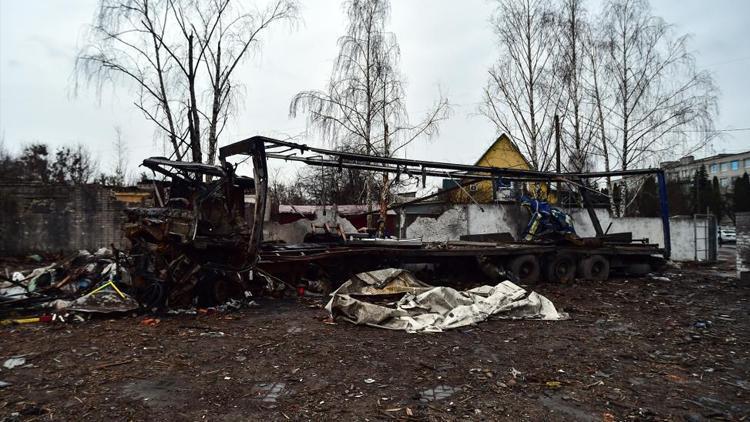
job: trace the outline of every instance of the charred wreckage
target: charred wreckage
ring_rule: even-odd
[[[166,189],[154,188],[158,207],[129,209],[123,229],[130,242],[129,269],[140,302],[150,307],[180,307],[193,303],[219,303],[247,291],[257,294],[266,289],[309,288],[312,282],[325,292],[354,273],[408,264],[426,263],[449,268],[473,268],[488,276],[510,276],[524,284],[539,281],[565,282],[577,277],[605,281],[613,271],[647,271],[664,263],[669,258],[670,235],[664,173],[658,169],[581,173],[556,173],[373,156],[330,150],[258,136],[220,148],[220,166],[155,158],[144,159],[143,166],[170,179]],[[413,177],[450,177],[460,181],[456,189],[486,180],[553,183],[563,183],[577,189],[596,232],[594,237],[582,238],[565,229],[564,216],[546,203],[527,199],[524,204],[531,208],[531,222],[523,240],[515,241],[507,235],[468,237],[459,241],[428,242],[373,238],[346,234],[323,242],[290,244],[263,241],[264,218],[268,200],[268,159],[278,159],[325,167],[355,169]],[[665,248],[649,243],[647,239],[634,240],[629,233],[608,234],[601,226],[590,200],[591,190],[584,180],[609,176],[629,176],[655,174],[658,183]],[[236,166],[227,160],[238,155],[246,156],[252,161],[253,177],[236,175]],[[407,202],[411,204],[435,196],[430,195]],[[539,225],[552,227],[543,236]]]

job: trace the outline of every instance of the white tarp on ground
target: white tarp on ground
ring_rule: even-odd
[[[495,286],[482,286],[466,291],[460,291],[447,287],[432,287],[418,280],[408,271],[400,269],[387,269],[357,274],[334,292],[326,308],[333,318],[340,318],[353,323],[409,332],[434,332],[474,324],[491,318],[502,319],[527,319],[556,320],[567,319],[567,315],[557,311],[551,301],[534,292],[529,292],[509,281],[505,281]],[[389,295],[403,295],[399,300],[385,304],[375,304],[365,299],[387,300]]]

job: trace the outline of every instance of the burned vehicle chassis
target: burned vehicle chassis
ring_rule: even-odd
[[[190,305],[194,297],[204,306],[223,302],[248,288],[248,270],[252,267],[255,254],[250,245],[254,245],[251,221],[245,214],[244,196],[246,191],[255,189],[254,179],[239,177],[221,167],[171,161],[161,158],[149,158],[142,163],[145,167],[171,178],[167,195],[155,185],[155,195],[159,206],[154,208],[135,208],[126,210],[126,222],[122,227],[131,244],[129,258],[134,287],[139,293],[139,301],[149,308],[166,306],[177,307]]]
[[[124,229],[131,245],[133,280],[143,293],[143,302],[151,306],[185,304],[197,296],[199,302],[216,303],[242,291],[259,291],[273,282],[293,287],[312,278],[324,279],[330,283],[340,282],[352,273],[411,263],[450,264],[444,267],[472,265],[488,276],[511,275],[528,284],[544,278],[550,281],[568,281],[577,275],[605,281],[611,271],[638,268],[642,271],[659,265],[669,258],[670,236],[664,172],[659,169],[580,173],[556,173],[372,156],[324,149],[260,136],[256,136],[220,148],[220,166],[152,158],[143,161],[144,166],[171,179],[165,203],[157,187],[158,208],[130,210]],[[393,174],[397,177],[421,177],[423,184],[427,177],[448,177],[462,181],[461,187],[481,181],[501,178],[506,181],[561,183],[576,187],[596,232],[596,237],[565,241],[465,241],[426,243],[350,239],[335,243],[284,245],[263,242],[263,221],[266,210],[268,186],[267,159],[277,159],[324,167],[355,169]],[[656,174],[665,248],[645,241],[634,242],[629,234],[609,234],[604,232],[589,198],[590,190],[583,180],[611,176],[631,176]],[[236,176],[236,167],[227,159],[240,155],[252,158],[253,178]],[[245,194],[254,197],[251,209],[246,209]]]

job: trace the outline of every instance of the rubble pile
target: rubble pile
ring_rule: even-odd
[[[123,264],[128,258],[119,251],[114,252],[107,248],[102,248],[93,253],[82,250],[71,256],[50,264],[29,270],[11,272],[6,269],[5,274],[0,276],[0,314],[6,315],[26,311],[41,311],[52,314],[56,318],[70,312],[91,313],[127,312],[139,308],[138,302],[131,296],[132,284],[129,273]]]
[[[225,312],[257,305],[252,299],[253,295],[247,291],[232,296],[221,302],[207,302],[196,296],[178,306],[174,302],[168,310],[164,300],[163,290],[170,288],[161,280],[146,282],[136,270],[139,262],[134,256],[117,250],[102,248],[93,253],[82,250],[70,256],[39,267],[13,271],[6,267],[0,278],[0,319],[3,325],[19,323],[65,321],[72,316],[78,319],[87,314],[103,314],[122,313],[139,310],[150,312],[195,313],[201,310]],[[33,256],[35,262],[41,264],[44,258]],[[222,285],[214,280],[212,287],[217,288]],[[201,274],[215,274],[208,270],[204,270]]]

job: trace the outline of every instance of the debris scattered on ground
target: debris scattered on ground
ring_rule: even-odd
[[[509,281],[505,281],[494,286],[482,286],[465,291],[459,291],[449,287],[432,287],[418,280],[407,270],[391,268],[357,274],[335,291],[326,307],[332,318],[341,318],[352,323],[410,332],[438,332],[481,322],[491,318],[502,319],[531,319],[554,320],[566,319],[567,315],[557,311],[551,301],[534,292],[529,292]],[[397,302],[391,300],[399,295]]]
[[[206,332],[200,333],[200,336],[205,337],[224,337],[226,334],[224,332],[218,331],[208,331],[210,332]]]
[[[148,326],[155,326],[159,324],[160,323],[160,319],[156,318],[146,318],[141,321],[142,326],[143,325]]]
[[[138,308],[138,302],[125,292],[129,289],[131,280],[128,272],[120,263],[126,258],[118,251],[114,252],[107,248],[102,248],[92,254],[84,249],[71,256],[44,266],[22,271],[15,271],[10,278],[0,275],[0,313],[6,313],[24,311],[49,312],[60,313],[64,311],[91,313],[125,312]],[[29,318],[21,318],[9,321],[16,323],[50,322],[51,315],[46,315],[36,320]],[[44,258],[32,259],[36,263],[42,262]]]
[[[262,402],[269,403],[275,403],[279,398],[283,392],[285,388],[285,383],[278,382],[280,383],[260,383],[255,386],[254,390],[255,394],[259,397]]]
[[[66,258],[56,260],[43,266],[11,272],[6,268],[5,274],[0,273],[0,316],[7,316],[0,320],[0,325],[9,325],[48,322],[59,322],[82,321],[80,315],[101,314],[124,314],[136,310],[161,311],[159,307],[151,307],[154,303],[153,294],[160,295],[152,289],[162,285],[158,283],[147,284],[151,289],[141,289],[139,281],[131,277],[133,263],[130,256],[121,251],[102,248],[93,253],[82,250]],[[215,312],[224,313],[258,305],[246,291],[245,297],[231,298],[222,303],[200,307],[197,298],[192,302],[188,301],[181,307],[168,310],[173,314],[206,312],[211,313]],[[40,263],[36,260],[30,260],[35,266]]]
[[[24,365],[26,362],[25,358],[21,357],[16,357],[8,359],[3,363],[3,367],[7,369],[11,369]]]
[[[447,398],[451,396],[460,390],[460,388],[455,388],[450,386],[440,385],[439,386],[420,392],[420,401],[425,402],[429,402],[442,400]]]
[[[255,298],[261,306],[233,311],[231,320],[219,313],[187,312],[164,315],[157,326],[141,326],[144,315],[94,319],[73,328],[44,324],[3,326],[0,380],[13,384],[1,390],[0,420],[15,413],[39,412],[16,419],[59,420],[288,420],[492,420],[571,421],[710,420],[717,417],[736,421],[749,414],[750,364],[750,326],[746,319],[750,290],[731,279],[690,270],[662,284],[646,277],[566,284],[540,284],[533,289],[554,301],[556,308],[564,308],[573,318],[564,323],[523,320],[482,323],[433,335],[411,336],[400,332],[338,322],[337,326],[326,324],[322,298]],[[10,371],[1,366],[6,358],[25,356],[27,363]],[[696,322],[711,320],[710,330],[693,327]],[[203,332],[226,332],[224,337],[199,336]],[[442,399],[423,402],[431,390]],[[438,386],[461,389],[443,398],[447,390]],[[547,381],[559,381],[560,387],[549,388]]]

